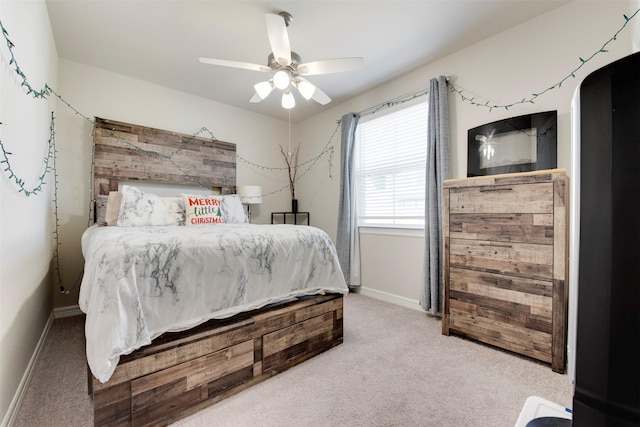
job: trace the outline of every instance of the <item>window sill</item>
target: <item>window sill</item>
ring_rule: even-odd
[[[411,228],[389,227],[380,227],[362,226],[358,226],[359,234],[382,235],[401,237],[424,238],[425,233],[423,228]]]

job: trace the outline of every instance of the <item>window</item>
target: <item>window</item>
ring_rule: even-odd
[[[358,225],[367,226],[416,228],[425,226],[425,177],[427,138],[428,105],[425,101],[421,103],[360,123],[358,127],[355,164],[356,172]]]

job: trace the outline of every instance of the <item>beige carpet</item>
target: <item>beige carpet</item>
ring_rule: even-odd
[[[513,427],[527,397],[533,394],[570,408],[573,389],[567,376],[553,373],[550,366],[457,337],[441,335],[441,322],[423,313],[352,293],[345,298],[344,344],[174,424],[187,427],[206,426],[452,426]],[[82,317],[57,319],[51,329],[15,426],[87,426],[93,424],[91,400],[87,394]]]

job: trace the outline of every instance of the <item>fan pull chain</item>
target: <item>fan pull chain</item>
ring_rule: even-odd
[[[291,149],[291,109],[289,109],[288,112],[288,156],[290,157],[292,156]]]

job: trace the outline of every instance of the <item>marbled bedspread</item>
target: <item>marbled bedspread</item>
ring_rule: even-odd
[[[215,226],[91,227],[82,235],[82,249],[85,260],[85,268],[79,298],[79,306],[86,315],[86,354],[91,371],[98,380],[105,383],[115,370],[120,357],[148,344],[164,332],[188,329],[213,318],[224,318],[297,296],[330,293],[348,293],[337,258],[335,247],[326,233],[316,227],[284,225],[220,224]]]

